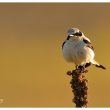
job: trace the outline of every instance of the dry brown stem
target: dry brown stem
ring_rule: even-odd
[[[87,71],[88,70],[83,70],[79,68],[80,69],[72,70],[74,71],[70,72],[71,71],[67,72],[67,75],[71,75],[72,77],[71,81],[70,82],[73,94],[74,94],[73,102],[76,104],[76,107],[87,107],[87,103],[88,103],[87,99],[87,95],[88,85],[87,87],[88,80],[84,78],[86,77],[84,75]]]

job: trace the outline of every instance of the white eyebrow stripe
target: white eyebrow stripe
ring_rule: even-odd
[[[72,37],[73,36],[75,35],[70,34],[72,35],[68,35]]]

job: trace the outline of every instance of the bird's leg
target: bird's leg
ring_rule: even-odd
[[[85,66],[83,65],[79,65],[78,68],[79,69],[83,72],[85,68]]]
[[[85,68],[89,67],[91,64],[91,62],[85,64]]]
[[[85,73],[89,71],[85,69],[86,67],[85,66],[87,65],[83,64],[85,65],[79,65],[78,68],[79,69],[84,73],[85,71]]]

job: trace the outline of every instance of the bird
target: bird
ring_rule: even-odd
[[[76,68],[77,69],[81,67],[86,68],[90,66],[91,65],[95,65],[95,66],[103,69],[107,69],[105,67],[96,61],[94,57],[95,57],[94,47],[93,47],[91,42],[89,38],[85,36],[83,32],[82,32],[77,28],[70,28],[67,32],[67,36],[66,40],[62,43],[62,51],[64,58],[67,62],[70,62],[75,64]]]

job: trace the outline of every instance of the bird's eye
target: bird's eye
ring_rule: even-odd
[[[82,36],[82,34],[79,30],[79,32],[77,32],[73,35],[79,36]]]

